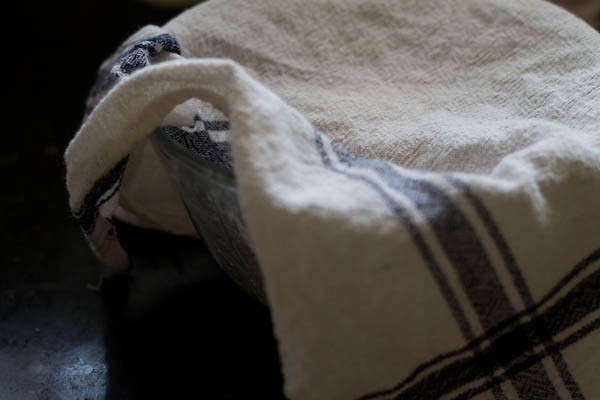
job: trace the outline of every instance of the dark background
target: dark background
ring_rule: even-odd
[[[0,155],[3,182],[0,213],[0,400],[54,399],[193,399],[282,398],[282,379],[268,311],[236,287],[218,269],[201,242],[119,226],[120,235],[133,260],[131,272],[108,281],[100,293],[87,289],[87,283],[95,283],[103,267],[95,260],[68,210],[62,155],[67,144],[80,125],[87,91],[94,82],[97,67],[126,37],[146,24],[162,25],[181,10],[160,9],[125,0],[84,0],[53,2],[31,2],[18,5],[17,13],[4,12],[5,18],[14,19],[14,27],[4,37],[5,91],[10,108],[4,111],[5,130]]]

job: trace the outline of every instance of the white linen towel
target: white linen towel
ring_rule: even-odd
[[[585,23],[557,7],[538,0],[404,0],[301,0],[214,0],[188,10],[162,28],[147,27],[129,39],[103,67],[89,102],[89,115],[65,153],[71,207],[99,257],[109,265],[122,266],[128,262],[110,220],[114,216],[135,224],[179,234],[195,234],[177,194],[146,138],[157,125],[192,128],[223,113],[229,123],[233,158],[241,205],[261,267],[284,370],[286,394],[293,399],[484,398],[600,398],[600,162],[600,35]]]

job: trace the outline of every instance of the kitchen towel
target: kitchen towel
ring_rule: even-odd
[[[242,208],[261,269],[283,364],[286,395],[292,399],[490,398],[501,399],[596,398],[600,396],[600,201],[600,35],[587,24],[558,7],[539,0],[343,0],[213,0],[186,11],[161,28],[148,26],[128,39],[102,67],[89,99],[86,119],[65,153],[70,206],[99,258],[116,269],[127,264],[112,218],[177,234],[196,234],[177,193],[147,137],[158,125],[200,156],[228,165],[234,169]]]

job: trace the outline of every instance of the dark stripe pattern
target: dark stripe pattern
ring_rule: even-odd
[[[490,213],[479,198],[474,194],[466,184],[450,174],[445,176],[448,181],[462,192],[470,202],[484,224],[503,260],[504,264],[510,275],[520,297],[527,308],[531,307],[533,303],[533,298],[531,294],[515,258],[502,234],[497,226],[494,222]],[[584,398],[578,386],[560,352],[552,354],[551,358],[557,369],[565,386],[569,392],[573,400],[581,400]],[[543,326],[540,326],[541,331],[536,332],[536,336],[545,338],[544,342],[544,346],[552,346],[553,342],[551,336],[545,331]]]
[[[171,138],[184,146],[193,153],[204,160],[217,164],[228,170],[233,170],[233,163],[231,143],[229,140],[223,141],[215,141],[211,139],[209,132],[226,132],[230,130],[229,120],[206,120],[200,115],[196,115],[193,129],[184,129],[180,127],[171,126],[160,128],[163,132]]]
[[[416,229],[400,206],[386,192],[378,183],[366,176],[349,172],[355,169],[367,169],[373,172],[385,183],[387,188],[401,193],[412,201],[415,206],[432,227],[450,261],[457,270],[464,290],[477,313],[486,333],[474,341],[462,314],[446,282],[439,286],[449,304],[465,337],[470,343],[463,351],[468,353],[458,360],[436,370],[412,385],[408,386],[423,371],[432,367],[449,358],[458,356],[462,352],[454,352],[450,355],[443,355],[418,367],[409,378],[394,388],[363,396],[361,400],[391,395],[395,398],[435,398],[461,388],[469,383],[486,377],[484,386],[476,388],[462,394],[460,398],[469,398],[483,391],[496,389],[500,383],[510,379],[521,398],[541,399],[560,398],[541,363],[542,359],[549,355],[556,361],[560,356],[559,352],[569,340],[558,343],[552,342],[552,337],[578,322],[587,315],[597,309],[599,296],[591,289],[600,285],[597,273],[592,274],[542,315],[536,315],[532,300],[523,278],[516,285],[522,284],[518,290],[528,294],[529,323],[518,320],[525,315],[514,310],[483,247],[470,223],[444,192],[429,182],[402,176],[387,163],[379,160],[362,160],[350,154],[333,142],[331,146],[339,161],[347,170],[336,168],[325,149],[322,134],[317,132],[315,138],[324,166],[337,173],[363,182],[375,190],[409,231],[439,284],[445,280],[436,275],[442,274],[420,236],[415,234]],[[574,399],[580,392],[576,385],[569,387],[567,376],[575,383],[570,374],[566,375],[563,369],[561,376]],[[493,370],[506,369],[500,376],[491,377],[489,366],[491,362]],[[509,325],[509,321],[518,321],[509,331],[503,331],[498,327]],[[571,314],[571,318],[563,318],[562,314],[574,308],[581,312]],[[514,262],[510,267],[513,278],[519,271]],[[544,345],[543,353],[536,352],[535,346]],[[562,323],[557,324],[555,319],[562,319]],[[490,341],[489,345],[482,346],[485,341]]]
[[[105,94],[123,78],[151,64],[153,59],[164,53],[181,54],[181,49],[176,39],[168,33],[164,33],[159,35],[130,44],[121,47],[107,64],[109,66],[99,69],[97,79],[88,96],[85,115],[88,116]]]
[[[97,80],[90,92],[86,106],[84,121],[108,91],[122,79],[130,74],[151,64],[152,59],[166,52],[176,54],[181,54],[180,46],[172,35],[165,33],[131,44],[119,49],[112,63],[108,63],[108,67],[99,71]],[[78,221],[83,231],[89,235],[94,231],[101,206],[107,202],[118,192],[127,163],[128,157],[127,155],[111,168],[108,173],[97,180],[85,196],[81,208],[72,213]]]
[[[540,300],[529,308],[500,323],[464,347],[457,350],[442,354],[420,365],[404,380],[392,388],[376,392],[360,397],[361,400],[368,400],[396,393],[403,393],[402,390],[415,382],[419,386],[436,380],[429,378],[433,376],[441,379],[443,369],[437,366],[450,359],[460,359],[449,364],[444,379],[454,382],[462,371],[455,369],[462,365],[460,361],[469,359],[470,351],[480,346],[482,342],[491,341],[493,346],[495,342],[498,350],[508,348],[509,353],[502,358],[506,361],[520,349],[514,347],[510,340],[518,332],[522,333],[524,329],[538,329],[540,318],[545,318],[544,322],[556,327],[552,330],[552,335],[567,328],[572,324],[577,322],[598,308],[600,294],[593,290],[598,283],[598,272],[599,264],[595,266],[596,272],[585,278],[580,277],[587,271],[593,268],[593,264],[600,262],[600,248],[591,254],[579,263]],[[546,347],[546,352],[531,356],[512,367],[513,373],[518,370],[515,366],[528,367],[533,360],[541,360],[540,355],[548,355],[561,349],[553,345]],[[562,298],[562,304],[559,304],[558,295],[569,283],[577,281],[584,282],[574,289],[570,290],[568,295]],[[569,311],[572,307],[579,311],[568,320],[562,321],[563,317],[560,313]],[[525,318],[537,314],[540,309],[545,307],[546,311],[540,316],[528,323],[524,323]],[[418,376],[422,375],[424,371],[430,370],[437,367],[439,369],[417,381]],[[532,345],[540,344],[542,340],[536,340]],[[501,383],[496,377],[490,381]],[[555,307],[548,307],[552,302]],[[451,374],[454,367],[454,375]],[[479,375],[476,379],[483,377]],[[469,382],[464,380],[464,384]],[[557,325],[555,320],[559,321]]]
[[[126,157],[121,160],[105,175],[96,181],[92,188],[86,195],[80,209],[72,214],[78,221],[82,230],[87,234],[92,233],[95,227],[96,220],[99,214],[100,207],[112,198],[119,188],[126,165],[129,157]]]
[[[389,188],[408,197],[433,229],[447,256],[456,270],[466,295],[476,312],[485,331],[499,322],[508,318],[515,313],[495,270],[490,261],[484,248],[471,224],[458,208],[442,190],[427,181],[400,175],[389,163],[382,160],[366,160],[353,156],[337,144],[332,143],[332,148],[337,155],[341,163],[351,168],[359,168],[371,170],[381,178]],[[541,364],[535,364],[511,381],[520,397],[551,399],[559,399],[549,377]],[[528,348],[528,344],[533,338],[526,336],[515,338],[520,342],[517,346]],[[494,354],[490,353],[488,357],[494,358]]]
[[[352,179],[362,181],[378,193],[409,233],[420,252],[428,267],[430,272],[436,281],[458,325],[461,332],[467,341],[473,341],[475,337],[473,332],[448,282],[421,234],[412,221],[405,209],[394,201],[377,183],[363,176],[338,169],[333,164],[324,148],[323,135],[317,131],[315,135],[316,144],[325,167],[335,172]],[[483,357],[478,357],[479,362],[479,368],[488,375],[491,376],[493,372],[493,360],[488,360]],[[354,157],[339,147],[337,153],[341,160],[348,161]],[[496,399],[504,399],[505,395],[495,386],[492,390]],[[481,349],[478,344],[473,350],[479,355]]]

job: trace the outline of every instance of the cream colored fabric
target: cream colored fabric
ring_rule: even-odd
[[[284,369],[286,394],[293,399],[399,398],[552,398],[600,397],[597,373],[600,364],[598,291],[600,241],[600,35],[588,25],[555,6],[537,0],[313,1],[211,1],[185,12],[163,28],[181,44],[182,56],[172,55],[121,80],[97,106],[70,145],[65,156],[71,209],[79,210],[93,185],[126,155],[132,152],[121,189],[127,202],[114,197],[109,207],[102,205],[97,226],[116,213],[138,224],[177,233],[192,233],[173,186],[149,184],[149,173],[168,183],[143,140],[158,124],[191,123],[195,99],[168,115],[175,106],[194,98],[213,104],[229,117],[239,196],[264,277]],[[113,266],[124,262],[116,235],[97,231],[89,235],[100,257]]]

